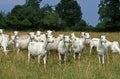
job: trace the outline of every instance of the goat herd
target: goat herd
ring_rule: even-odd
[[[68,57],[69,51],[72,52],[73,58],[75,59],[78,58],[79,60],[83,51],[86,46],[86,45],[90,46],[90,55],[92,52],[93,47],[96,47],[96,49],[98,56],[99,63],[105,64],[104,63],[104,57],[106,54],[107,58],[109,64],[108,55],[108,48],[110,48],[112,52],[114,52],[120,54],[120,50],[119,43],[116,41],[111,42],[107,40],[105,35],[102,35],[98,38],[90,38],[90,34],[87,32],[82,32],[80,33],[80,37],[76,37],[73,31],[70,35],[59,34],[57,37],[54,37],[51,30],[49,30],[45,33],[41,33],[41,31],[32,32],[28,32],[30,33],[25,35],[20,35],[19,36],[18,31],[14,31],[14,34],[9,37],[9,35],[3,33],[3,29],[0,29],[0,47],[6,56],[9,48],[8,47],[9,45],[13,45],[15,47],[12,47],[17,49],[17,54],[18,54],[20,50],[27,49],[28,49],[28,64],[30,61],[30,56],[38,56],[38,62],[40,65],[40,59],[42,56],[45,65],[46,63],[47,57],[47,53],[51,53],[51,50],[56,50],[58,52],[59,62],[60,64],[62,59],[61,55],[62,56],[64,56],[64,62],[66,63]],[[78,57],[75,56],[77,55]]]

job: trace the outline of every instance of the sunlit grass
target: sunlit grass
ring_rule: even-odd
[[[37,57],[34,59],[31,58],[30,63],[31,64],[28,64],[27,59],[27,50],[19,51],[21,52],[17,55],[16,51],[10,51],[7,56],[4,55],[2,51],[0,51],[0,79],[119,79],[120,77],[120,55],[116,54],[112,54],[109,50],[109,59],[110,63],[108,64],[106,60],[104,65],[99,64],[96,52],[94,52],[91,56],[89,53],[89,47],[87,47],[82,55],[81,60],[78,60],[74,61],[73,58],[72,54],[70,52],[67,64],[62,63],[60,66],[58,63],[58,57],[57,53],[53,52],[51,53],[53,54],[48,55],[47,62],[46,68],[45,66],[44,68],[43,61],[44,60],[41,60],[41,64],[39,66],[37,62]],[[112,41],[115,40],[119,42],[120,44],[120,33],[96,33],[90,32],[91,38],[95,37],[99,37],[102,34],[106,35],[108,40]],[[61,33],[69,35],[72,32],[54,32],[55,37],[56,36]],[[75,32],[76,36],[80,36],[80,32]],[[7,32],[7,34],[12,34],[11,32]],[[25,32],[23,33],[23,32],[20,34],[26,34]]]

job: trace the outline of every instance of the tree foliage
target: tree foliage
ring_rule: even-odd
[[[120,0],[100,0],[99,9],[98,13],[100,16],[100,21],[106,23],[104,25],[106,26],[104,26],[106,31],[120,31]],[[102,22],[101,24],[103,24]]]
[[[8,14],[8,21],[7,21],[9,25],[11,25],[13,28],[21,30],[25,30],[33,28],[40,28],[35,26],[38,25],[39,25],[40,21],[38,20],[40,20],[39,13],[40,12],[38,12],[34,9],[30,7],[23,6],[19,5],[15,6],[12,10],[11,13]]]
[[[26,0],[25,6],[26,5],[28,7],[35,8],[33,9],[39,10],[40,2],[43,0]]]
[[[75,24],[77,23],[81,20],[82,16],[82,14],[80,4],[79,6],[76,0],[62,0],[56,5],[55,9],[56,7],[56,11],[59,15],[59,19],[62,21],[60,22],[64,24],[61,24],[67,26],[70,28],[73,26],[77,25]]]
[[[6,17],[5,17],[3,12],[0,12],[0,28],[6,28]]]
[[[62,0],[54,7],[50,5],[47,4],[42,7],[40,7],[40,4],[42,0],[26,0],[26,3],[23,5],[17,5],[11,10],[12,11],[6,14],[8,15],[4,16],[1,12],[0,15],[0,27],[3,28],[14,30],[50,30],[62,30],[66,31],[66,30],[83,31],[88,30],[90,28],[87,24],[82,18],[82,14],[80,5],[78,4],[76,0]]]

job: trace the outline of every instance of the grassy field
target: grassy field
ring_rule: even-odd
[[[120,55],[116,54],[112,54],[109,50],[109,59],[110,63],[108,64],[106,60],[104,65],[99,64],[98,62],[98,58],[96,52],[94,52],[91,56],[89,53],[89,47],[87,47],[84,51],[84,52],[82,56],[81,60],[78,60],[74,61],[72,55],[73,54],[69,54],[69,56],[67,64],[64,64],[64,63],[60,65],[58,63],[58,57],[57,53],[53,52],[51,53],[53,54],[49,55],[48,54],[47,63],[46,67],[44,67],[42,59],[40,65],[38,65],[37,61],[37,57],[34,59],[31,58],[30,63],[28,66],[27,59],[27,50],[24,50],[19,53],[19,55],[17,55],[15,50],[10,51],[6,57],[0,50],[0,79],[120,79]],[[120,44],[120,33],[92,33],[94,32],[90,33],[90,34],[92,38],[95,37],[99,37],[99,35],[103,34],[107,36],[107,39],[111,41],[115,40],[119,42]],[[62,33],[67,35],[71,33],[72,32],[55,32],[54,35],[57,36],[57,35]],[[80,33],[79,32],[75,32],[76,36],[79,36]],[[12,33],[10,32],[6,32],[11,35]],[[10,47],[11,49],[13,48],[11,47]],[[22,33],[23,35],[23,32]]]

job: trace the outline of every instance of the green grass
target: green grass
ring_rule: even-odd
[[[108,64],[106,60],[104,65],[99,64],[98,61],[97,54],[95,53],[91,55],[89,55],[89,47],[87,47],[84,51],[83,56],[82,54],[81,60],[76,60],[75,62],[71,54],[70,53],[67,64],[62,63],[60,66],[58,63],[58,57],[57,53],[53,52],[51,53],[53,54],[49,55],[48,54],[47,63],[46,67],[44,67],[43,62],[43,60],[41,60],[41,64],[39,66],[37,62],[37,57],[34,59],[31,58],[30,60],[30,64],[28,66],[27,57],[27,50],[25,50],[21,51],[17,56],[16,51],[10,51],[6,57],[3,53],[3,52],[0,51],[0,79],[119,79],[120,77],[120,55],[116,54],[112,54],[109,50],[109,59],[110,63]],[[108,39],[112,41],[113,40],[117,40],[120,44],[120,37],[117,36],[120,36],[120,33],[91,33],[92,37],[97,37],[101,34],[103,34],[107,35]],[[76,33],[78,37],[79,36],[78,33]],[[55,34],[59,34],[59,31],[58,33]],[[69,33],[70,32],[66,33],[69,34]]]

